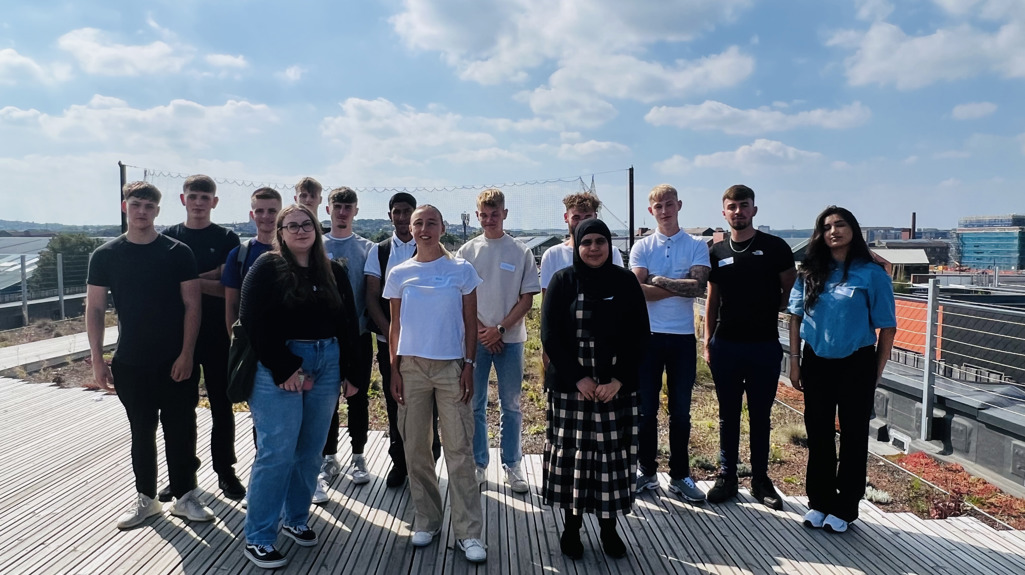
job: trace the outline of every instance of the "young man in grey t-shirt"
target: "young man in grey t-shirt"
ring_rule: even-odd
[[[515,493],[526,493],[529,488],[520,465],[522,416],[520,404],[523,376],[523,348],[527,337],[524,318],[540,288],[537,269],[533,255],[525,245],[504,232],[504,221],[508,216],[503,193],[494,187],[481,192],[477,199],[477,215],[484,233],[463,245],[456,255],[472,264],[484,283],[477,290],[477,323],[478,331],[473,401],[475,428],[473,444],[478,483],[484,483],[489,459],[486,413],[489,375],[493,364],[496,372],[501,410],[501,458],[507,482]]]

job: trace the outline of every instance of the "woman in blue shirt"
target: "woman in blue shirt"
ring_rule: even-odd
[[[891,280],[883,268],[874,262],[855,216],[843,207],[831,206],[819,214],[800,272],[789,299],[790,377],[794,387],[805,394],[805,419],[809,450],[806,486],[810,509],[803,519],[806,526],[841,533],[858,517],[858,505],[865,492],[869,427],[875,388],[889,357],[896,331],[895,305]],[[840,428],[840,449],[838,458],[835,444],[837,416]]]

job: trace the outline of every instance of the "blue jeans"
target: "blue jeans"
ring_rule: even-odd
[[[713,377],[719,404],[720,460],[720,474],[733,476],[737,473],[740,433],[740,423],[743,395],[747,396],[750,436],[751,466],[754,477],[767,476],[770,445],[770,416],[777,390],[783,352],[778,340],[758,342],[736,342],[714,337],[709,342],[710,367]]]
[[[313,389],[297,392],[287,391],[274,384],[270,370],[259,363],[249,404],[257,435],[257,454],[251,473],[245,529],[247,544],[274,545],[280,522],[288,526],[306,525],[329,423],[340,393],[339,350],[337,338],[312,341],[287,340],[287,346],[292,353],[302,358],[302,368],[314,381]]]
[[[489,463],[488,437],[486,415],[489,376],[493,364],[497,376],[499,397],[501,412],[501,459],[504,466],[513,467],[519,464],[522,456],[521,449],[521,430],[522,426],[521,397],[523,377],[523,353],[524,343],[506,343],[500,353],[492,354],[481,343],[477,344],[476,360],[477,364],[474,370],[474,387],[473,406],[475,427],[473,441],[474,459],[477,467],[487,467]]]
[[[681,479],[690,476],[688,448],[690,433],[690,412],[692,392],[696,376],[696,340],[693,334],[676,334],[652,333],[641,365],[639,377],[640,415],[638,446],[638,461],[641,475],[654,475],[657,471],[658,428],[657,423],[664,372],[666,377],[666,387],[668,403],[669,445],[670,445],[669,472],[671,479]]]

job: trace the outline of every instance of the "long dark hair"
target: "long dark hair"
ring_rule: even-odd
[[[801,275],[805,285],[805,310],[813,307],[824,290],[826,282],[832,270],[833,260],[831,250],[826,244],[824,236],[825,220],[832,215],[839,215],[850,227],[853,236],[843,266],[843,280],[847,280],[850,267],[855,261],[874,262],[857,219],[850,211],[842,207],[830,205],[817,217],[814,230],[802,262]]]
[[[312,211],[301,204],[293,204],[280,211],[276,220],[276,232],[273,252],[281,257],[277,259],[277,281],[283,290],[283,299],[286,306],[291,306],[300,301],[316,298],[327,304],[333,310],[341,305],[341,300],[331,267],[324,248],[320,225]],[[301,268],[292,252],[284,241],[282,225],[286,217],[295,212],[301,212],[308,216],[313,223],[315,238],[308,257],[308,268],[309,282],[299,282],[299,272]],[[313,289],[314,286],[322,286],[323,289]]]

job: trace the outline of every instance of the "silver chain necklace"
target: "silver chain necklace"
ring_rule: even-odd
[[[746,246],[741,250],[739,250],[735,247],[731,237],[728,237],[728,241],[731,249],[734,253],[744,253],[750,248],[753,243],[756,236],[752,236],[752,237],[748,242]]]

